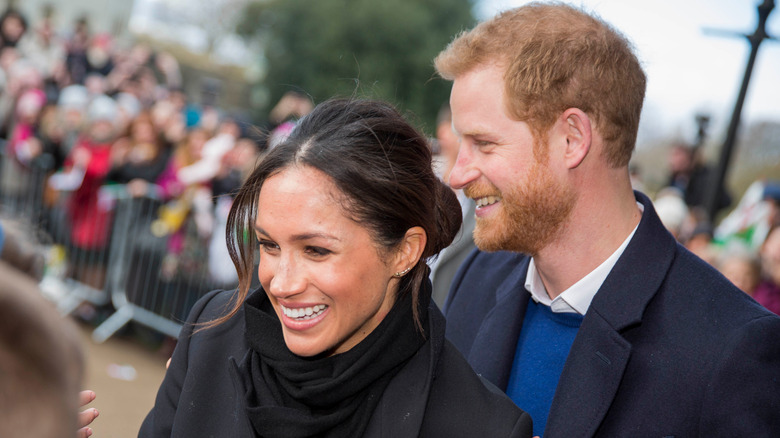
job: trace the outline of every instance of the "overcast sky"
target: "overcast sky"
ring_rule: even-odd
[[[728,38],[705,34],[702,29],[709,28],[731,30],[743,33],[751,33],[756,29],[758,0],[566,0],[600,16],[624,33],[634,44],[648,76],[648,88],[643,118],[644,130],[676,131],[691,141],[695,133],[694,115],[698,112],[706,112],[712,115],[714,129],[713,134],[724,131],[730,119],[744,72],[750,49],[746,38]],[[761,44],[743,111],[743,121],[748,123],[763,120],[780,121],[780,42],[766,40]],[[490,17],[502,10],[528,2],[521,0],[481,0],[477,6],[477,13],[481,19]],[[780,6],[776,5],[768,20],[767,29],[770,34],[780,38]]]

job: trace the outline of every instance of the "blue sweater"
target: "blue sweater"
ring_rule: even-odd
[[[530,297],[519,338],[507,389],[507,395],[522,409],[531,414],[533,421],[533,432],[535,436],[542,436],[558,381],[573,341],[582,322],[584,316],[573,313],[553,313],[550,307],[537,303]]]

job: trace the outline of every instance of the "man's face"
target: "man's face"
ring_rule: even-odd
[[[479,248],[486,251],[509,250],[535,255],[551,242],[569,217],[575,202],[573,189],[567,186],[546,157],[539,161],[534,154],[535,139],[527,123],[511,119],[505,111],[503,69],[497,66],[486,66],[475,69],[456,78],[453,84],[451,99],[453,126],[460,140],[460,147],[456,163],[450,175],[450,185],[454,188],[463,188],[466,195],[475,200],[477,217],[474,239]]]

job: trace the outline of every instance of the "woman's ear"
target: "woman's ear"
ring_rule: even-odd
[[[422,227],[416,226],[407,230],[400,244],[396,253],[393,267],[395,273],[407,271],[416,265],[421,257],[427,242],[427,235],[425,231]]]

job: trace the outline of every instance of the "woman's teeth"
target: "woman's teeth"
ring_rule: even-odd
[[[317,306],[302,308],[289,308],[281,306],[282,311],[287,317],[297,319],[305,320],[313,318],[319,316],[328,306],[322,304]]]

